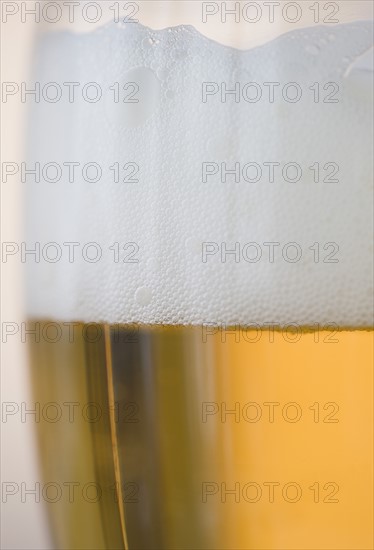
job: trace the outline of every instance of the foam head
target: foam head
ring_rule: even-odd
[[[304,325],[333,322],[346,326],[369,326],[372,322],[372,164],[372,97],[371,80],[355,62],[372,46],[371,23],[364,23],[296,30],[262,46],[243,52],[208,40],[192,27],[179,27],[153,31],[140,25],[108,25],[87,34],[56,33],[42,37],[38,45],[36,81],[60,83],[64,95],[57,103],[42,101],[32,106],[29,162],[56,163],[64,170],[60,180],[27,184],[27,242],[59,243],[63,256],[56,262],[28,262],[28,308],[29,316],[88,321],[194,324],[210,322],[232,324],[296,322]],[[65,163],[78,162],[72,182]],[[67,91],[74,92],[74,101],[70,102]],[[69,261],[69,250],[74,252],[74,261]]]

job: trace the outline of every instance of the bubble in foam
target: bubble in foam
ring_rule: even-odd
[[[157,77],[161,80],[165,80],[167,77],[169,73],[168,69],[166,68],[159,68],[157,71]]]
[[[317,55],[320,53],[320,49],[318,45],[316,44],[311,43],[306,45],[306,50],[309,54],[313,55]]]
[[[153,37],[147,37],[143,39],[142,43],[142,47],[147,50],[147,49],[151,49],[154,46],[160,43],[158,42],[161,42]]]
[[[152,31],[140,25],[109,26],[88,34],[55,34],[45,36],[39,45],[37,81],[99,82],[106,98],[95,104],[60,102],[52,106],[42,102],[33,107],[30,132],[30,162],[95,162],[104,168],[100,181],[89,184],[81,178],[69,184],[65,180],[53,185],[46,182],[27,186],[27,242],[97,242],[103,251],[100,261],[90,264],[80,257],[70,264],[67,258],[55,264],[28,263],[29,315],[36,317],[89,321],[198,324],[205,322],[241,323],[292,322],[304,324],[333,322],[348,325],[371,325],[372,257],[369,240],[372,232],[371,148],[372,90],[366,69],[354,64],[371,46],[370,24],[336,26],[329,35],[324,27],[292,32],[253,50],[240,51],[214,43],[190,27]],[[240,101],[221,102],[221,92],[202,102],[202,82],[226,83],[229,90],[237,81],[242,89],[249,82],[265,83],[279,80],[279,91],[288,82],[297,82],[304,92],[300,103],[284,102],[281,91],[274,103]],[[243,180],[243,166],[249,162],[259,163],[265,175],[265,162],[296,162],[304,169],[301,180],[292,184],[277,176],[272,184],[264,178],[256,183]],[[334,78],[339,88],[338,103],[315,102],[310,87],[319,82],[320,95]],[[285,244],[296,241],[302,250],[301,262],[287,262],[282,255]],[[117,183],[109,166],[135,163],[139,169],[134,177],[122,171]],[[262,256],[257,262],[245,261],[245,243],[258,243]],[[127,248],[118,261],[113,261],[113,243],[137,243],[138,249]],[[338,183],[329,182],[323,167],[330,162],[339,166]],[[339,244],[338,263],[325,263],[329,243]],[[211,162],[220,172],[202,182],[202,163]],[[230,169],[239,164],[240,182],[230,175],[223,181],[221,169],[224,162]],[[131,82],[138,84],[137,103],[123,102],[133,90],[122,86]],[[265,243],[279,243],[274,262],[270,262]],[[118,103],[108,91],[115,81],[121,85]],[[322,175],[317,183],[309,167],[318,162]],[[202,243],[210,243],[212,253],[203,262]],[[343,58],[351,59],[350,72]],[[314,261],[318,243],[319,261]]]
[[[174,51],[173,49],[172,55],[173,59],[178,60],[180,60],[185,58],[188,56],[188,52],[186,50],[180,49],[175,49]]]
[[[172,90],[166,90],[165,95],[168,99],[173,99],[175,96],[175,92]]]
[[[149,305],[152,299],[152,290],[146,287],[141,287],[136,290],[135,295],[135,299],[137,303],[141,306],[145,306]]]

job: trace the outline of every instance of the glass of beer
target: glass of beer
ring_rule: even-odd
[[[372,83],[366,55],[372,44],[371,22],[356,20],[344,23],[329,10],[344,3],[309,6],[307,29],[291,25],[306,14],[306,2],[284,4],[272,15],[288,25],[288,32],[252,48],[241,49],[208,38],[201,29],[216,17],[221,28],[248,32],[257,19],[268,29],[271,15],[261,3],[201,2],[201,27],[176,25],[156,30],[140,23],[139,3],[126,3],[126,16],[113,13],[114,20],[87,32],[46,32],[36,43],[33,93],[25,87],[24,100],[30,103],[28,159],[21,168],[26,198],[26,235],[20,251],[27,270],[28,322],[33,393],[42,413],[37,431],[42,477],[42,492],[56,549],[243,549],[283,550],[369,549],[372,541],[372,359],[373,355],[372,166]]]

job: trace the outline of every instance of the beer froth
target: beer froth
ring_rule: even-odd
[[[40,182],[27,186],[27,242],[34,243],[56,242],[63,253],[59,262],[27,260],[29,292],[29,317],[117,323],[180,324],[222,323],[228,325],[252,323],[336,323],[341,326],[371,326],[372,254],[368,237],[372,234],[371,147],[371,85],[354,63],[371,47],[371,24],[359,22],[352,24],[296,30],[262,46],[244,52],[217,44],[187,25],[155,31],[140,25],[106,26],[88,34],[55,33],[40,40],[36,76],[42,87],[40,102],[32,105],[32,143],[30,158],[44,166],[53,161],[69,172],[53,184],[41,174]],[[43,98],[43,87],[49,81],[61,84],[62,98],[54,104]],[[74,172],[63,163],[79,163]],[[259,165],[263,179],[255,180]],[[45,89],[47,99],[53,91]]]

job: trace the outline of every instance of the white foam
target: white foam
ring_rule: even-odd
[[[65,246],[63,258],[57,263],[28,263],[28,313],[33,317],[89,321],[194,324],[212,322],[232,324],[296,322],[302,324],[333,322],[347,326],[369,326],[372,322],[373,253],[372,248],[372,114],[370,81],[361,69],[348,70],[372,45],[371,23],[359,22],[330,28],[318,27],[295,31],[255,49],[240,51],[212,42],[189,26],[153,31],[140,25],[107,26],[87,35],[60,33],[45,36],[38,46],[38,80],[42,82],[99,82],[106,96],[95,104],[84,102],[47,104],[42,101],[33,108],[31,124],[30,162],[96,162],[103,166],[103,177],[98,183],[60,181],[54,184],[44,182],[27,184],[27,242],[79,242],[77,260],[69,264]],[[227,87],[251,82],[277,82],[298,82],[304,94],[300,102],[218,102],[218,95],[202,103],[202,82],[227,83]],[[303,168],[303,177],[295,184],[283,180],[235,183],[230,176],[225,184],[217,177],[202,183],[202,162],[212,162],[244,165],[249,162],[296,162]],[[227,248],[258,242],[264,255],[256,264],[229,256],[224,264],[217,253],[202,262],[202,242],[227,243]],[[138,82],[140,103],[114,103],[108,89],[114,82]],[[115,183],[109,168],[114,162],[139,164],[138,183]],[[314,103],[310,86],[317,82],[322,85],[332,81],[339,85],[338,103]],[[339,165],[338,183],[315,183],[310,166],[319,161],[322,168],[329,161]],[[85,242],[98,242],[104,254],[96,264],[84,261],[80,252]],[[114,263],[111,244],[136,242],[126,250],[127,257],[140,259],[138,263]],[[297,242],[304,254],[298,263],[288,263],[278,251],[289,242]],[[323,249],[325,243],[338,243],[337,263],[322,262],[334,248]],[[267,242],[279,242],[274,263],[269,262]],[[320,262],[314,263],[313,243],[320,243]]]

